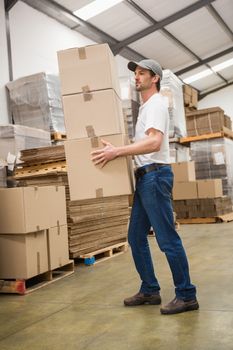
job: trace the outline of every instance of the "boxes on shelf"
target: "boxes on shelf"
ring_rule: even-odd
[[[67,223],[66,218],[66,213],[65,190],[64,186],[49,186],[45,187],[28,187],[6,188],[0,188],[0,233],[5,234],[18,234],[27,233],[47,229],[55,226],[64,225]]]
[[[61,87],[62,95],[66,95],[106,89],[114,89],[120,97],[120,89],[115,59],[108,45],[109,44],[97,44],[84,47],[67,49],[58,52],[58,61],[61,83]]]
[[[63,103],[67,136],[68,139],[74,139],[121,133],[125,133],[124,119],[123,116],[121,100],[120,99],[113,89],[95,91],[85,94],[72,94],[74,95],[63,96]]]
[[[221,179],[207,179],[205,180],[197,180],[197,186],[198,198],[214,198],[221,197],[223,196],[222,181]]]
[[[0,278],[5,279],[28,279],[42,273],[48,271],[48,259],[47,242],[46,229],[41,231],[29,233],[26,235],[23,234],[9,235],[0,234]]]
[[[173,173],[174,173],[174,182],[183,182],[194,181],[196,180],[195,171],[195,165],[194,161],[188,161],[190,162],[185,162],[175,163],[171,164]]]
[[[169,144],[170,158],[170,162],[172,163],[189,162],[190,160],[190,148],[177,142],[170,142]]]
[[[223,127],[227,127],[231,128],[230,118],[224,115],[224,111],[219,107],[215,107],[209,108],[186,113],[186,118],[187,132],[188,136],[193,136],[200,135],[222,131]]]
[[[10,101],[10,107],[12,112],[14,123],[17,124],[45,130],[51,132],[58,132],[65,133],[64,118],[62,106],[60,87],[60,82],[58,76],[44,73],[46,72],[41,72],[39,73],[23,77],[8,83],[7,87],[9,91]]]
[[[6,160],[9,152],[12,154],[17,156],[20,151],[26,149],[37,148],[45,146],[51,146],[51,141],[50,132],[20,125],[6,124],[8,125],[0,125],[0,158]]]
[[[194,141],[190,143],[190,147],[191,157],[195,162],[195,171],[197,179],[215,179],[217,178],[222,180],[223,190],[223,194],[231,197],[233,202],[233,161],[232,163],[233,155],[233,140],[223,137],[222,138],[206,139],[207,140]]]
[[[183,85],[183,91],[184,101],[184,105],[189,107],[193,107],[197,109],[198,101],[198,94],[197,90],[188,85],[184,84],[186,85]]]
[[[196,181],[186,181],[182,182],[175,182],[173,188],[173,200],[190,199],[198,198],[197,183]]]
[[[116,146],[123,146],[126,142],[126,136],[119,134],[100,137],[72,140],[65,141],[65,151],[66,155],[68,176],[71,200],[78,200],[102,197],[131,194],[132,192],[132,185],[131,158],[123,157],[118,158],[108,163],[102,168],[93,164],[90,153],[99,148],[103,147],[101,140],[102,138]]]
[[[231,198],[226,196],[215,198],[192,199],[182,200],[177,200],[173,201],[173,208],[177,215],[177,219],[186,218],[193,218],[210,217],[214,217],[226,214],[232,212],[232,207]]]

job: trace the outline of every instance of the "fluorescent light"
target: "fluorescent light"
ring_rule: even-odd
[[[222,70],[232,65],[233,65],[233,58],[214,66],[209,69],[203,71],[197,74],[191,76],[187,78],[183,79],[184,83],[188,84],[201,79],[214,73]]]
[[[187,78],[183,79],[184,83],[188,84],[201,79],[214,73],[209,69],[208,69],[206,70],[205,70],[201,72]]]
[[[73,12],[74,14],[84,20],[87,20],[103,12],[119,3],[123,1],[123,0],[96,0],[78,10]]]
[[[233,65],[233,58],[230,59],[219,64],[212,67],[212,70],[216,72],[217,72],[226,68],[232,65]]]

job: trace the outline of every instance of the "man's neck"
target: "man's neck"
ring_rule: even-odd
[[[151,90],[141,91],[141,98],[144,104],[152,95],[153,95],[157,93],[158,93],[157,89],[149,89]]]

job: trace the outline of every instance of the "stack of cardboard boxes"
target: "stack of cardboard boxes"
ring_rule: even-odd
[[[0,279],[28,279],[42,273],[56,269],[69,263],[68,240],[65,199],[65,190],[63,186],[47,186],[49,187],[8,188],[0,189]]]
[[[189,162],[175,163],[172,166],[174,176],[173,199],[174,210],[177,215],[177,219],[182,218],[191,218],[216,216],[228,213],[232,211],[231,201],[230,197],[223,196],[222,183],[222,179],[210,179],[196,180],[195,167],[194,161]]]
[[[103,146],[101,140],[102,138],[116,146],[122,146],[127,142],[125,134],[124,121],[120,97],[120,89],[114,57],[107,44],[103,44],[71,49],[58,52],[58,58],[61,83],[61,87],[67,135],[67,140],[65,143],[65,150],[68,169],[68,175],[71,200],[84,200],[99,197],[130,194],[132,190],[131,183],[131,177],[129,169],[130,164],[128,159],[124,157],[115,160],[109,163],[103,168],[99,166],[95,166],[91,160],[91,152]]]
[[[231,121],[230,117],[225,115],[223,110],[219,107],[215,107],[211,108],[203,109],[185,113],[186,117],[187,133],[188,136],[193,136],[214,133],[224,130],[224,127],[230,130],[232,129]]]
[[[198,107],[198,91],[190,86],[185,84],[183,86],[183,95],[185,111],[185,114],[189,112],[195,111]]]
[[[132,173],[132,162],[130,158],[124,157],[118,158],[108,163],[103,167],[94,165],[91,159],[91,152],[103,146],[101,139],[111,143],[116,146],[123,146],[128,142],[125,132],[125,125],[120,97],[120,88],[114,56],[106,43],[79,48],[74,48],[58,52],[58,57],[65,122],[67,133],[67,141],[65,141],[65,151],[69,184],[70,200],[68,204],[70,256],[76,257],[85,252],[90,252],[100,248],[109,246],[120,241],[126,241],[129,210],[128,205],[128,195],[132,193],[133,180]]]

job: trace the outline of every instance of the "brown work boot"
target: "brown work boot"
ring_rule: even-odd
[[[157,305],[161,304],[161,298],[159,294],[145,294],[140,292],[135,295],[124,300],[124,305],[127,306],[136,306],[146,304],[153,305]]]
[[[195,299],[189,301],[185,301],[181,299],[177,299],[176,296],[173,300],[166,305],[161,307],[160,311],[162,315],[163,314],[175,314],[199,309],[199,305],[197,300]]]

